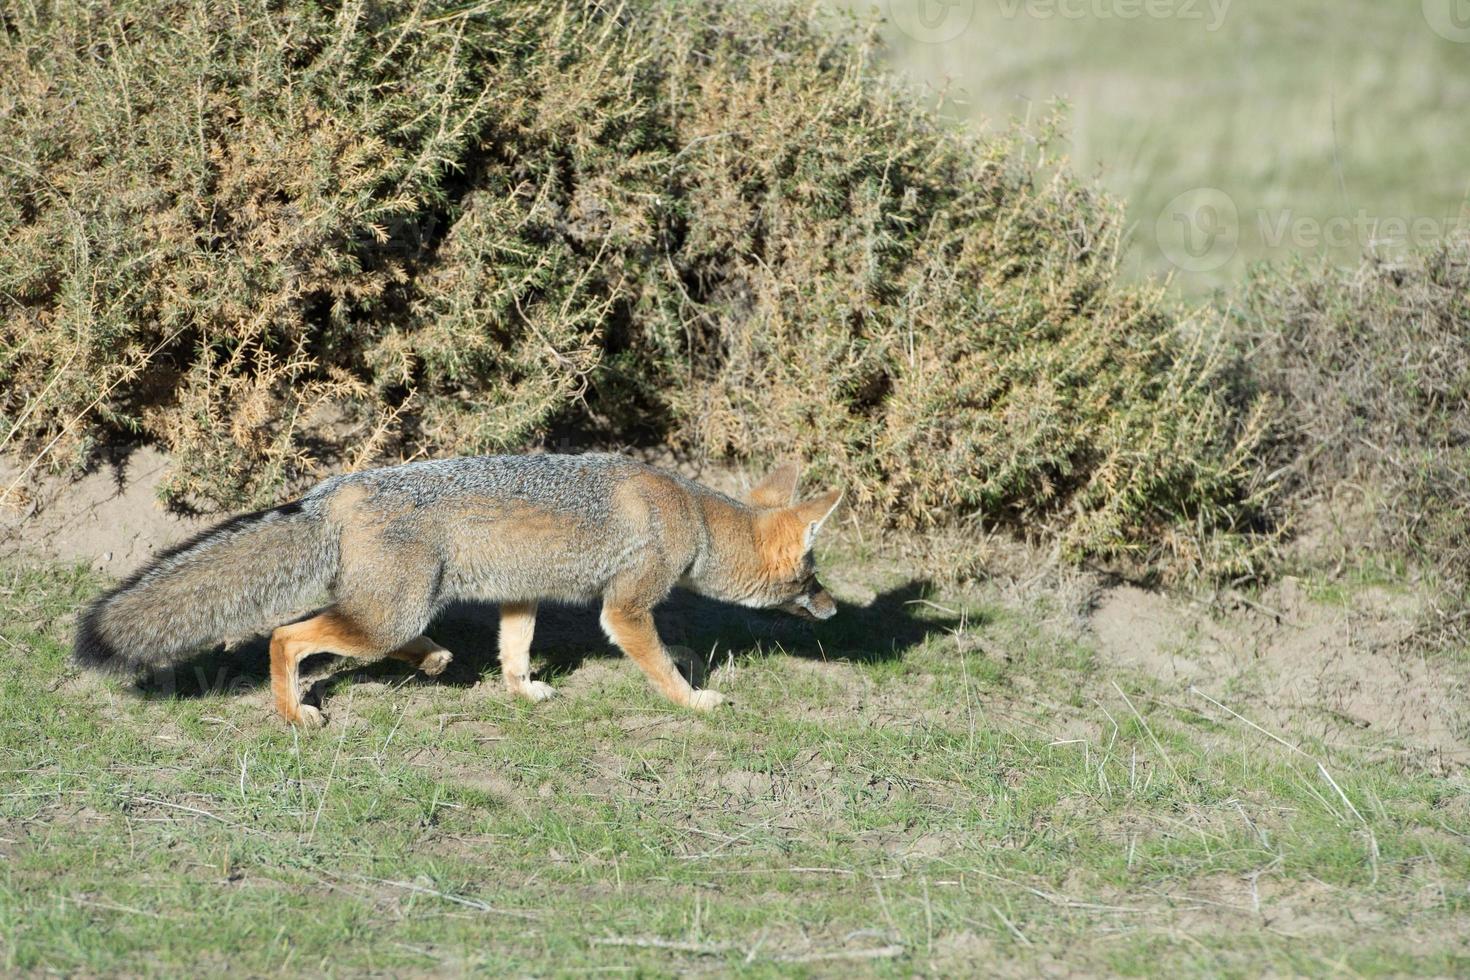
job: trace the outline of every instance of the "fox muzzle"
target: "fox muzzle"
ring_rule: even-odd
[[[836,603],[827,591],[819,587],[810,592],[798,596],[792,601],[781,606],[782,610],[804,618],[816,621],[826,620],[834,616],[837,610]]]

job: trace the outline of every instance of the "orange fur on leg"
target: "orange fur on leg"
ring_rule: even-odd
[[[299,661],[312,653],[324,652],[350,656],[375,657],[383,653],[345,618],[329,611],[303,621],[278,628],[272,634],[270,645],[270,662],[272,691],[277,712],[288,722],[305,727],[319,727],[325,720],[319,709],[301,703]]]
[[[657,633],[652,614],[646,610],[604,605],[601,622],[610,639],[632,659],[667,698],[677,704],[702,710],[715,707],[724,700],[718,692],[707,690],[695,691],[678,671]]]

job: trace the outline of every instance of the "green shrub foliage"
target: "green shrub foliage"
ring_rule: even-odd
[[[10,443],[57,464],[85,462],[99,444],[128,431],[166,444],[178,462],[169,493],[220,507],[262,503],[334,453],[351,465],[402,455],[519,449],[571,428],[615,440],[654,439],[713,458],[806,459],[818,478],[843,485],[865,521],[912,530],[1012,528],[1058,543],[1065,553],[1226,572],[1248,568],[1259,499],[1251,474],[1259,417],[1219,382],[1229,365],[1151,291],[1117,283],[1118,213],[1046,157],[1046,136],[1018,130],[983,139],[955,131],[872,67],[869,39],[779,3],[634,0],[626,3],[240,2],[34,2],[0,13],[0,415]]]

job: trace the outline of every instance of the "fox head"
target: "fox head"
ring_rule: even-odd
[[[732,548],[723,548],[716,562],[720,579],[715,590],[730,600],[752,607],[778,609],[807,619],[826,620],[837,612],[836,602],[817,580],[812,552],[814,537],[842,500],[838,490],[798,502],[795,494],[800,472],[794,464],[785,464],[772,472],[749,492],[746,501],[750,508],[748,530]]]

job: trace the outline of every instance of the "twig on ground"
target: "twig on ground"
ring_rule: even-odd
[[[392,880],[363,875],[349,875],[348,877],[407,890],[419,894],[429,895],[449,902],[480,911],[530,920],[539,920],[541,916],[529,912],[499,908],[477,900],[441,891],[411,882]]]
[[[996,905],[992,904],[991,909],[1000,920],[1013,935],[1025,946],[1031,947],[1033,944]]]
[[[726,943],[706,943],[666,940],[655,937],[630,937],[608,936],[591,938],[592,945],[659,949],[703,955],[718,955],[732,951],[735,947]]]
[[[157,913],[120,904],[84,898],[69,896],[69,900],[75,904],[148,917],[156,919],[161,918]]]
[[[777,962],[790,963],[805,963],[840,960],[868,960],[901,957],[906,951],[904,945],[892,944],[881,947],[853,950],[840,950],[794,955],[785,955],[774,957]]]
[[[347,720],[350,716],[353,698],[355,694],[355,689],[349,691],[348,703],[345,709],[338,741],[329,770],[327,778],[320,795],[318,804],[307,839],[307,845],[313,841],[335,773],[348,729]],[[242,768],[242,794],[244,773]]]

